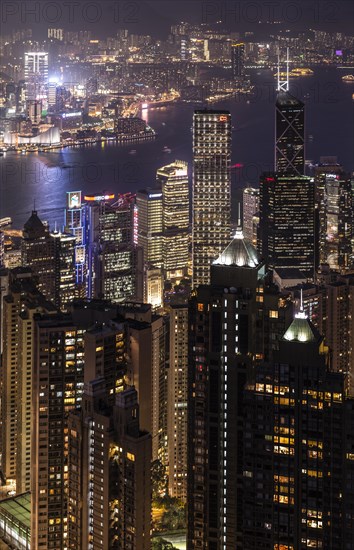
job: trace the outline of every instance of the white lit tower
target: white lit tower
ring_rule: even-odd
[[[26,52],[25,55],[24,69],[26,88],[26,101],[37,101],[42,102],[43,107],[46,108],[47,101],[48,71],[48,52]]]

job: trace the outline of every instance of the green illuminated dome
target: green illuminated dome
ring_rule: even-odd
[[[255,268],[261,263],[256,249],[251,242],[244,237],[242,229],[239,225],[233,239],[230,243],[220,255],[213,263],[215,265],[219,265],[245,267]]]
[[[284,334],[283,339],[289,341],[295,341],[304,343],[317,341],[320,337],[316,329],[313,325],[309,320],[304,312],[301,309],[300,312],[296,314],[294,319]]]

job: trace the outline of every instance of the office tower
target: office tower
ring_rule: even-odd
[[[328,349],[324,346],[322,338],[301,310],[286,331],[273,360],[256,366],[246,387],[244,409],[245,417],[243,447],[243,548],[281,549],[330,548],[334,550],[353,547],[354,534],[353,501],[354,493],[352,484],[348,482],[348,476],[353,474],[353,452],[354,436],[353,425],[348,424],[353,419],[354,401],[345,397],[344,375],[328,372]]]
[[[83,409],[71,413],[69,417],[69,469],[68,492],[69,511],[68,518],[68,548],[75,550],[79,548],[90,548],[94,550],[149,550],[151,546],[150,536],[151,524],[151,436],[139,428],[139,410],[136,390],[131,387],[115,395],[115,405],[108,407],[105,400],[106,392],[104,377],[85,383]]]
[[[189,259],[189,195],[188,172],[188,166],[185,162],[176,160],[171,164],[165,166],[157,170],[157,183],[162,192],[163,243],[163,265],[166,279],[172,279],[181,278],[186,272]]]
[[[239,78],[244,76],[244,67],[245,47],[245,43],[237,43],[231,45],[231,57],[232,73],[234,78]]]
[[[52,299],[53,301],[61,310],[66,311],[72,302],[76,297],[75,258],[75,236],[70,234],[55,231],[49,234],[53,241],[54,246],[55,268],[55,278],[56,282],[55,289],[55,293]]]
[[[24,225],[23,234],[23,239],[21,243],[21,257],[23,266],[30,266],[33,272],[38,278],[38,288],[48,300],[53,300],[56,294],[56,278],[54,242],[49,233],[48,227],[44,225],[39,218],[36,210],[33,210],[31,216]]]
[[[56,110],[57,100],[57,84],[59,84],[55,81],[51,81],[51,79],[48,84],[48,109],[51,113],[52,112]]]
[[[48,38],[53,38],[57,40],[62,41],[63,39],[63,29],[59,28],[48,28]]]
[[[69,315],[60,314],[52,316],[42,316],[36,320],[35,335],[35,348],[32,378],[32,429],[31,452],[31,549],[36,550],[45,550],[63,548],[67,537],[67,492],[68,470],[68,414],[70,410],[80,406],[83,388],[84,346],[83,329],[78,328]]]
[[[76,288],[78,297],[82,298],[86,297],[87,289],[86,287],[87,283],[86,247],[86,207],[82,203],[81,191],[67,192],[67,207],[65,210],[64,221],[65,231],[70,234],[74,235],[75,239],[75,270]]]
[[[187,412],[188,390],[188,305],[172,304],[169,317],[170,324],[169,329],[169,364],[167,386],[167,431],[168,453],[168,489],[170,496],[178,498],[186,502],[187,496]]]
[[[39,312],[52,312],[56,309],[48,302],[38,290],[30,268],[17,268],[7,273],[7,278],[1,298],[2,302],[1,322],[2,336],[2,359],[1,390],[2,414],[1,424],[2,428],[1,436],[2,444],[2,471],[7,479],[16,482],[16,489],[18,493],[30,490],[30,474],[31,470],[30,457],[31,409],[31,382],[33,355],[34,351],[33,345],[34,315]]]
[[[106,299],[110,299],[115,302],[122,302],[128,299],[134,298],[142,300],[143,293],[143,252],[141,248],[134,245],[133,240],[133,204],[119,206],[118,208],[106,206],[100,217],[100,239],[102,263],[101,264],[101,272],[97,274],[100,281],[100,287],[102,294]]]
[[[210,265],[225,247],[229,241],[231,234],[231,176],[230,171],[231,149],[231,117],[228,111],[201,110],[194,113],[193,126],[193,195],[192,204],[193,228],[192,245],[193,267],[193,284],[196,288],[200,284],[208,284],[210,277]]]
[[[128,299],[143,300],[143,249],[135,244],[135,227],[136,223],[135,200],[133,194],[122,195],[114,204],[107,201],[115,196],[84,197],[88,201],[86,215],[86,222],[88,230],[87,240],[88,286],[88,297],[103,297],[114,302],[122,302]]]
[[[161,190],[149,189],[141,190],[137,193],[136,202],[138,213],[138,245],[142,247],[144,252],[144,262],[154,267],[163,267],[163,196]]]
[[[128,323],[129,347],[128,354],[130,358],[127,374],[127,379],[130,384],[135,386],[138,393],[138,398],[141,415],[140,417],[141,427],[152,435],[152,460],[160,459],[165,465],[167,460],[167,368],[166,329],[164,317],[152,313],[151,305],[147,304],[127,303],[118,305],[118,313]]]
[[[320,205],[320,262],[329,264],[330,268],[334,270],[345,271],[352,267],[352,247],[353,225],[352,202],[352,186],[350,176],[340,172],[328,173],[322,173],[321,181],[324,178],[323,201]]]
[[[25,52],[24,69],[26,88],[26,100],[42,100],[45,102],[47,98],[48,70],[48,53],[44,52]]]
[[[261,176],[260,185],[259,210],[260,214],[258,241],[257,245],[260,256],[265,259],[270,269],[299,269],[308,277],[313,277],[315,265],[315,225],[314,204],[315,194],[313,178],[302,176],[288,176],[272,173],[266,173]]]
[[[151,268],[145,267],[144,280],[144,302],[150,304],[154,310],[162,307],[163,303],[164,289],[164,283],[163,270],[160,268]]]
[[[288,75],[289,60],[287,58],[287,75],[286,80],[281,80],[278,65],[278,80],[275,116],[275,173],[297,176],[302,176],[305,172],[305,108],[304,103],[290,94]]]
[[[243,232],[246,239],[251,241],[255,246],[257,243],[257,229],[255,226],[255,217],[259,210],[259,190],[251,187],[248,187],[243,190]]]
[[[200,285],[190,300],[189,311],[188,447],[188,527],[187,546],[188,550],[203,548],[217,549],[242,547],[241,528],[242,492],[238,480],[243,471],[242,456],[242,403],[247,365],[271,355],[288,323],[290,307],[265,279],[265,267],[252,243],[244,238],[240,226],[232,241],[212,264],[210,285]]]

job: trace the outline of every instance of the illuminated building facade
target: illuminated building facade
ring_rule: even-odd
[[[167,371],[166,324],[163,317],[153,313],[151,304],[124,303],[118,306],[118,314],[128,323],[129,347],[128,353],[130,358],[128,366],[127,378],[131,385],[134,385],[138,393],[138,398],[141,415],[140,420],[141,428],[152,434],[152,460],[160,459],[165,465],[167,460]]]
[[[259,206],[260,218],[257,248],[262,258],[264,258],[270,268],[299,269],[309,277],[313,277],[315,266],[315,191],[313,178],[302,176],[288,176],[271,173],[266,173],[261,176]]]
[[[352,547],[354,538],[353,486],[347,479],[354,473],[353,455],[354,432],[349,423],[353,417],[354,401],[346,398],[344,376],[328,371],[328,350],[319,334],[301,310],[285,333],[272,362],[256,366],[245,392],[245,417],[243,447],[243,548],[285,549],[290,550],[310,548],[337,549]]]
[[[55,309],[48,303],[37,289],[30,268],[18,268],[8,273],[7,288],[2,296],[2,316],[1,320],[3,344],[1,383],[1,409],[2,471],[7,480],[16,480],[17,492],[29,491],[30,475],[30,466],[31,398],[31,383],[33,352],[33,315],[37,312]]]
[[[232,73],[234,78],[239,78],[244,76],[244,69],[245,47],[245,43],[237,43],[231,45],[231,55]]]
[[[150,536],[151,524],[151,435],[139,429],[139,411],[136,389],[130,387],[116,395],[115,405],[108,407],[105,399],[106,391],[104,377],[85,384],[82,410],[71,413],[69,419],[69,487],[68,548],[74,550],[81,548],[96,550],[149,550],[151,546]]]
[[[287,325],[291,313],[288,305],[279,300],[280,296],[271,286],[266,285],[265,267],[252,243],[243,237],[242,230],[238,228],[233,240],[211,265],[211,285],[200,285],[191,297],[189,308],[188,441],[188,522],[187,545],[188,550],[209,548],[215,550],[242,547],[242,492],[239,481],[242,477],[243,466],[241,453],[243,433],[242,422],[242,403],[246,372],[252,361],[258,361],[271,354]]]
[[[68,464],[68,414],[70,410],[80,406],[83,391],[84,341],[83,337],[84,331],[78,328],[69,316],[61,314],[57,316],[44,316],[37,319],[35,331],[35,353],[32,377],[32,430],[31,453],[31,549],[38,550],[65,548],[67,533],[67,498]]]
[[[230,239],[231,233],[231,176],[230,172],[231,150],[231,114],[227,111],[201,110],[194,113],[193,126],[193,196],[192,200],[193,230],[192,240],[193,272],[193,284],[195,288],[200,284],[208,284],[210,279],[210,264],[226,246]]]
[[[67,192],[67,208],[65,209],[64,224],[66,232],[72,234],[75,238],[75,274],[77,294],[79,298],[84,298],[86,295],[87,273],[86,258],[86,207],[82,202],[81,191]]]
[[[21,242],[21,257],[23,266],[31,266],[34,275],[38,276],[38,290],[43,293],[48,300],[52,300],[56,295],[56,276],[55,253],[54,241],[50,236],[48,228],[39,218],[36,210],[33,210],[31,216],[24,225],[23,234],[23,238]]]
[[[163,196],[161,190],[151,189],[142,190],[137,193],[136,202],[138,210],[138,244],[144,249],[144,262],[155,267],[163,267]]]
[[[173,279],[183,276],[187,269],[189,258],[189,195],[188,172],[188,166],[185,162],[177,160],[171,164],[163,167],[157,170],[157,183],[162,192],[163,241],[163,265],[166,278]]]
[[[255,222],[255,218],[258,213],[259,209],[259,190],[251,187],[248,187],[243,190],[243,231],[245,238],[251,241],[255,246],[257,243],[257,227]]]
[[[66,311],[73,301],[77,296],[76,288],[75,265],[75,235],[54,231],[50,235],[53,240],[55,255],[55,278],[56,282],[55,289],[55,293],[52,299],[53,301],[61,310]]]
[[[47,99],[48,71],[48,52],[25,52],[24,68],[24,72],[26,87],[26,100],[41,100],[45,103]]]
[[[350,176],[341,172],[339,173],[326,173],[324,176],[325,181],[324,186],[323,201],[320,211],[320,262],[328,264],[332,270],[346,271],[352,267],[352,247],[353,225],[352,198],[352,185]]]
[[[170,496],[178,498],[185,502],[187,498],[187,413],[188,391],[188,305],[171,305],[169,318],[170,322],[169,331],[169,362],[167,388],[167,430],[168,452],[168,488]]]
[[[284,174],[296,176],[303,176],[305,169],[305,124],[304,103],[294,97],[287,91],[278,90],[276,102],[275,133],[275,171],[280,174]]]
[[[103,297],[114,302],[121,302],[127,299],[143,300],[143,252],[140,246],[136,246],[136,208],[134,195],[129,194],[120,196],[116,202],[112,203],[115,195],[89,196],[84,197],[87,202],[85,215],[87,267],[88,271],[87,282],[87,297]]]

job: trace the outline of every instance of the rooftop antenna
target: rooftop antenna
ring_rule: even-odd
[[[286,67],[286,79],[282,78],[281,79],[280,70],[280,51],[278,47],[278,54],[277,75],[277,91],[288,92],[289,90],[289,48],[287,48]]]
[[[36,201],[34,197],[33,204],[33,210],[35,213],[36,209]]]
[[[241,216],[240,201],[238,204],[238,226],[241,227]]]

